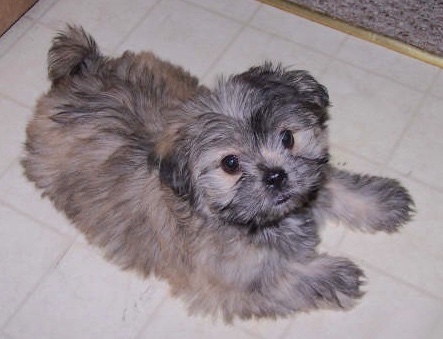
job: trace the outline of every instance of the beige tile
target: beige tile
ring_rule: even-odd
[[[443,311],[440,317],[440,318],[440,319],[435,326],[432,331],[432,334],[428,337],[431,339],[441,339],[443,336]]]
[[[441,69],[435,81],[432,86],[430,91],[432,94],[441,98],[443,98],[443,69]]]
[[[17,308],[25,298],[36,286],[39,281],[58,260],[70,244],[67,239],[56,234],[44,228],[12,210],[0,204],[0,273],[0,320],[0,328],[4,323],[15,312]]]
[[[19,20],[2,35],[0,37],[0,57],[6,53],[11,47],[11,46],[15,44],[25,32],[33,26],[34,22],[26,18],[21,18],[23,19]]]
[[[178,338],[183,339],[223,339],[227,338],[252,339],[255,337],[248,334],[237,325],[226,325],[222,322],[209,318],[194,316],[189,316],[184,304],[180,300],[168,298],[165,303],[161,306],[149,322],[137,339],[149,339],[153,338],[172,339]]]
[[[125,272],[108,263],[100,256],[90,250],[76,245],[66,255],[57,267],[39,287],[20,311],[6,327],[5,331],[18,338],[62,338],[71,339],[122,338],[133,338],[139,331],[155,309],[163,299],[167,292],[165,285],[154,280],[144,280],[139,278],[132,272]]]
[[[396,143],[400,138],[421,98],[422,94],[413,90],[383,78],[340,62],[333,62],[328,68],[322,79],[329,91],[332,107],[330,111],[330,138],[333,143],[340,147],[353,153],[377,162],[383,162],[387,161]]]
[[[1,115],[0,134],[0,176],[12,162],[18,158],[22,152],[22,144],[25,139],[25,128],[27,120],[31,113],[29,110],[6,99],[0,98]]]
[[[442,115],[443,100],[430,96],[423,104],[411,127],[405,136],[391,160],[389,166],[407,175],[421,180],[433,186],[443,189],[443,140],[442,136],[443,124],[443,113]]]
[[[335,55],[341,44],[347,36],[344,34],[321,25],[267,5],[263,5],[251,21],[251,26],[267,32],[273,33],[297,43],[299,43],[327,55]]]
[[[57,211],[49,200],[50,199],[40,197],[41,192],[36,189],[33,183],[29,182],[23,175],[23,169],[17,160],[0,179],[0,200],[10,205],[31,218],[49,226],[55,230],[65,235],[75,239],[79,234],[63,214]]]
[[[335,221],[328,220],[323,224],[319,224],[319,233],[321,241],[317,249],[317,253],[328,253],[333,254],[339,246],[343,240],[348,230],[345,226]]]
[[[252,334],[256,335],[260,338],[280,338],[284,334],[291,324],[296,317],[296,315],[291,315],[286,318],[270,319],[250,320],[248,321],[238,322],[237,325]]]
[[[27,17],[36,20],[40,19],[58,0],[38,0],[34,5],[26,14],[25,17]]]
[[[167,0],[160,3],[129,37],[119,50],[150,50],[161,57],[172,62],[182,66],[198,76],[204,73],[240,30],[241,25],[236,22],[185,2],[174,0]]]
[[[185,0],[198,5],[214,11],[232,18],[240,21],[247,22],[258,8],[260,4],[255,0]]]
[[[63,29],[67,23],[78,25],[82,25],[88,32],[94,36],[100,46],[109,51],[114,49],[130,31],[148,12],[157,2],[157,0],[133,0],[129,1],[109,0],[94,0],[96,1],[82,0],[75,1],[67,0],[59,0],[56,4],[49,9],[40,19],[40,21],[56,30]]]
[[[337,55],[338,58],[349,63],[373,72],[377,74],[391,79],[418,90],[424,91],[428,89],[439,70],[436,66],[429,65],[420,61],[389,50],[381,46],[365,41],[356,38],[350,37],[344,44]]]
[[[48,88],[46,58],[47,53],[53,35],[53,31],[37,24],[32,27],[18,42],[11,47],[11,49],[0,58],[0,72],[1,76],[0,87],[0,92],[8,96],[29,107],[33,107],[38,97]]]
[[[246,28],[236,39],[216,65],[210,69],[209,73],[205,77],[206,83],[212,83],[217,75],[223,74],[227,75],[242,72],[246,70],[250,67],[259,65],[266,61],[271,61],[277,64],[281,63],[285,66],[295,69],[302,69],[307,70],[315,76],[319,75],[325,68],[328,62],[328,57],[309,49],[278,37],[252,28]]]
[[[373,175],[381,175],[381,169],[379,165],[367,159],[362,158],[340,148],[335,145],[330,145],[330,164],[335,167],[347,171],[357,173]]]
[[[356,307],[348,312],[334,311],[322,311],[299,315],[283,339],[303,338],[342,339],[340,338],[383,339],[401,338],[406,339],[429,338],[432,328],[439,320],[442,308],[441,302],[425,296],[382,275],[368,268],[363,267],[368,278],[367,293]]]

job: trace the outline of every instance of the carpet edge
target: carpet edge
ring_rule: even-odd
[[[315,11],[303,6],[284,0],[256,0],[260,2],[296,15],[331,28],[353,36],[379,45],[399,53],[419,60],[437,67],[443,68],[443,58],[400,41],[368,30],[351,24]]]

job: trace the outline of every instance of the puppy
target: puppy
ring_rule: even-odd
[[[27,128],[26,154],[22,162],[26,175],[84,234],[89,242],[102,248],[105,256],[124,269],[133,269],[147,276],[152,274],[168,281],[174,294],[183,297],[192,312],[219,316],[226,320],[286,316],[298,311],[307,311],[323,307],[348,309],[362,296],[363,271],[348,259],[317,253],[318,225],[331,218],[366,232],[394,232],[412,216],[413,202],[406,190],[395,180],[345,172],[328,165],[327,109],[329,104],[327,90],[305,71],[289,70],[268,63],[220,80],[212,91],[201,85],[197,79],[179,67],[166,62],[147,52],[136,54],[126,51],[119,59],[102,56],[93,39],[80,28],[71,26],[54,39],[48,58],[51,88],[38,102],[35,114]]]

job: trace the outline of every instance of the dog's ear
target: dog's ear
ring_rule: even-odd
[[[165,185],[171,188],[178,196],[193,200],[192,199],[193,195],[192,189],[191,178],[187,160],[183,157],[176,153],[174,154],[170,154],[166,157],[162,158],[159,168],[159,173],[160,181]]]
[[[182,124],[180,123],[177,124],[171,123],[156,144],[155,149],[155,153],[159,160],[159,177],[162,184],[169,187],[179,196],[192,200],[193,194],[191,173],[189,167],[189,160],[190,156],[189,147],[189,140],[186,140],[181,130]]]
[[[329,97],[327,89],[315,80],[308,72],[301,70],[287,70],[280,65],[274,66],[272,63],[268,62],[261,66],[251,68],[247,71],[236,76],[237,80],[247,82],[251,87],[259,89],[264,97],[269,96],[270,99],[295,100],[311,105],[317,109],[326,109],[329,105]]]

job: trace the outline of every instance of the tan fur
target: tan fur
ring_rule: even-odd
[[[332,217],[361,229],[392,232],[410,218],[412,201],[404,188],[392,179],[353,175],[328,166],[327,131],[326,127],[328,99],[326,89],[304,71],[289,71],[267,64],[221,81],[213,91],[200,85],[197,79],[182,69],[145,52],[138,54],[127,52],[115,60],[102,56],[92,38],[79,28],[71,27],[56,37],[49,53],[49,71],[52,87],[39,101],[33,118],[27,128],[26,155],[22,162],[27,177],[66,215],[91,243],[100,247],[108,259],[126,269],[132,269],[146,276],[152,274],[169,282],[172,292],[186,300],[191,312],[221,316],[225,320],[285,316],[322,307],[349,309],[361,295],[362,271],[348,259],[317,254],[315,248],[319,241],[317,222]],[[240,165],[230,173],[223,162],[226,155],[236,155]],[[289,130],[294,137],[293,144],[282,141],[282,132]]]

